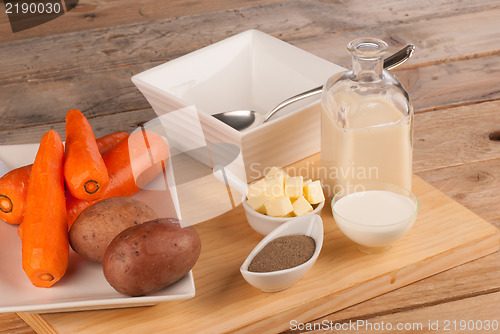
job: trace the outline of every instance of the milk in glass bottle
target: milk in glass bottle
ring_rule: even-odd
[[[321,123],[321,162],[323,183],[326,191],[332,196],[346,186],[361,186],[365,183],[375,180],[396,184],[411,190],[412,165],[413,109],[407,93],[396,78],[383,68],[383,59],[388,47],[384,41],[373,38],[360,38],[349,43],[347,48],[352,56],[352,71],[342,72],[331,77],[323,87],[321,102],[322,106]]]

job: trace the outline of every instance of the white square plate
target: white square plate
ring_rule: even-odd
[[[21,241],[17,234],[17,225],[10,225],[0,220],[0,312],[36,312],[41,313],[95,309],[117,308],[150,305],[165,301],[187,299],[194,297],[195,293],[194,279],[191,271],[179,281],[161,290],[146,296],[136,297],[128,297],[117,292],[109,285],[103,274],[101,264],[85,260],[71,250],[70,255],[69,267],[64,277],[51,288],[39,288],[32,285],[22,268]],[[38,144],[0,146],[0,158],[9,169],[33,163],[38,148]],[[132,197],[141,198],[140,191]]]
[[[264,115],[283,100],[299,93],[324,84],[329,77],[345,69],[323,59],[257,30],[249,30],[226,39],[138,74],[131,78],[134,83],[144,95],[159,116],[189,106],[196,106],[207,143],[228,143],[238,145],[241,149],[247,180],[251,181],[262,176],[262,170],[272,166],[285,166],[318,152],[320,147],[320,126],[319,95],[293,104],[280,112],[264,125],[242,132],[238,131],[209,115],[232,110],[254,110]]]

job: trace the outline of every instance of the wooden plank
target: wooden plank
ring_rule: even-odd
[[[194,0],[188,2],[184,0],[170,0],[166,1],[144,0],[139,1],[129,0],[99,0],[87,1],[83,0],[73,9],[61,17],[35,28],[13,33],[7,20],[1,20],[0,25],[0,42],[54,35],[63,33],[109,27],[126,24],[147,22],[157,20],[221,11],[236,10],[243,7],[263,5],[285,1],[283,0]],[[5,7],[1,6],[3,11]]]
[[[79,108],[89,117],[116,114],[121,112],[146,110],[151,107],[130,80],[131,76],[147,68],[147,65],[137,65],[126,68],[118,68],[96,73],[84,73],[73,78],[66,78],[4,86],[0,91],[0,99],[4,102],[0,107],[0,131],[8,134],[23,128],[61,122],[69,108]],[[500,98],[495,77],[488,76],[494,67],[500,69],[500,57],[490,56],[442,64],[437,64],[426,67],[403,70],[407,77],[417,78],[409,89],[416,111],[430,107],[439,108],[452,104],[459,104],[479,100]],[[134,125],[135,119],[122,126],[129,128]],[[8,137],[2,137],[0,143],[8,143]],[[449,67],[454,67],[456,71],[446,74]],[[479,105],[482,110],[487,109],[491,105]],[[34,111],[32,105],[38,105]],[[492,114],[498,119],[498,114]],[[429,84],[422,85],[422,81]]]
[[[14,313],[5,313],[0,315],[0,322],[2,325],[0,328],[0,334],[33,334],[35,333],[31,327],[30,327],[23,321]]]
[[[405,287],[347,308],[313,321],[313,323],[332,322],[342,323],[362,319],[374,319],[391,314],[397,314],[400,320],[409,319],[403,314],[417,310],[427,308],[433,305],[445,304],[457,300],[466,300],[471,297],[485,295],[500,291],[500,253],[497,252],[488,256],[470,262],[459,267],[453,268]],[[454,315],[455,309],[449,309],[447,313],[443,315],[442,320]],[[292,330],[287,330],[287,334],[299,332]]]
[[[204,332],[218,332],[245,327],[244,331],[255,332],[285,330],[290,319],[306,321],[319,315],[328,313],[405,285],[427,276],[492,252],[498,248],[498,231],[490,225],[417,178],[414,189],[421,202],[421,211],[417,222],[409,236],[389,253],[380,258],[361,255],[350,242],[345,239],[335,227],[329,210],[323,211],[326,238],[322,254],[309,274],[295,286],[278,294],[265,294],[247,285],[238,273],[239,266],[252,247],[260,238],[247,227],[240,207],[223,216],[197,226],[204,246],[200,260],[194,269],[198,295],[192,300],[162,304],[149,308],[71,313],[47,314],[42,316],[56,331],[78,333],[111,333],[126,328],[132,331],[138,329],[168,328],[173,332],[195,331],[197,327]],[[393,265],[401,261],[408,264],[396,269]],[[359,278],[367,282],[364,286],[357,283]],[[253,327],[253,322],[260,322],[261,326]],[[220,234],[221,229],[225,231],[223,241]],[[452,224],[454,228],[447,228],[447,224]],[[362,270],[369,265],[370,271]],[[238,244],[238,250],[231,247]],[[445,232],[446,238],[439,235]],[[306,277],[315,277],[311,281]],[[220,245],[221,240],[226,246]]]
[[[500,188],[500,158],[465,165],[462,165],[451,168],[446,168],[442,170],[432,170],[420,173],[421,177],[432,184],[451,197],[488,221],[500,221],[500,207],[498,204],[498,191]],[[499,143],[497,143],[497,157],[500,150]]]
[[[163,61],[153,59],[168,58],[209,42],[210,36],[195,37],[188,43],[181,43],[184,37],[194,36],[204,28],[196,24],[197,20],[189,24],[174,28],[187,30],[154,40],[159,36],[156,29],[168,28],[167,22],[153,23],[144,30],[149,31],[146,40],[134,37],[140,28],[120,27],[102,32],[98,31],[69,34],[61,37],[30,42],[6,43],[12,48],[0,48],[3,59],[13,58],[12,54],[20,55],[15,62],[1,62],[2,71],[11,74],[2,81],[0,114],[1,122],[0,131],[8,130],[11,134],[15,129],[61,122],[68,108],[79,107],[88,117],[148,109],[149,105],[131,82],[130,77]],[[494,55],[470,59],[459,59],[445,63],[428,62],[430,66],[418,66],[411,60],[411,66],[395,71],[410,93],[417,111],[440,108],[452,104],[461,104],[484,100],[499,99],[498,80],[491,73],[500,70],[500,59]],[[431,25],[438,30],[450,24],[449,18],[422,22],[421,26]],[[76,57],[64,59],[54,50],[67,49]],[[487,53],[486,45],[499,45],[486,35],[477,40],[485,39],[489,42],[482,45],[483,51]],[[487,30],[491,20],[481,12],[477,24],[484,20]],[[146,52],[138,51],[126,54],[144,44],[151,44]],[[50,42],[60,46],[46,52],[46,45]],[[112,68],[104,70],[93,64],[104,64]],[[95,47],[88,51],[83,46],[92,43]],[[462,56],[471,55],[470,49],[464,49]],[[35,61],[36,54],[41,54],[42,59]],[[116,50],[116,54],[109,56],[109,50]],[[446,57],[443,47],[440,53],[441,57]],[[228,32],[219,32],[221,39]],[[119,47],[124,42],[129,48]],[[427,48],[423,48],[423,53],[428,55]],[[143,64],[143,59],[151,61]],[[131,122],[124,127],[132,127]]]
[[[244,20],[248,9],[252,7],[262,7],[263,12],[277,13],[286,13],[286,7],[291,5],[308,11],[310,23],[305,22],[301,27],[306,27],[313,23],[317,26],[326,26],[333,32],[361,27],[369,27],[415,21],[432,18],[486,10],[499,7],[495,0],[486,0],[479,2],[464,2],[458,3],[452,0],[433,1],[429,0],[421,1],[419,6],[415,6],[411,1],[391,1],[368,3],[361,0],[350,1],[348,7],[343,3],[324,1],[247,0],[195,0],[187,2],[183,0],[172,0],[161,2],[150,0],[135,1],[131,0],[95,0],[91,2],[83,0],[79,2],[78,6],[66,14],[57,19],[35,28],[13,34],[7,20],[1,20],[0,25],[0,42],[54,35],[66,32],[71,32],[110,27],[134,23],[141,23],[204,14],[234,10],[241,13],[240,18]],[[292,35],[296,37],[301,35],[301,31],[295,31]],[[330,21],[324,16],[328,13]],[[281,25],[288,23],[281,21]],[[358,19],[363,16],[363,20]]]
[[[69,77],[22,84],[26,90],[22,92],[17,90],[22,88],[17,85],[4,86],[0,91],[0,100],[4,102],[0,107],[0,117],[2,121],[0,130],[17,131],[22,131],[26,128],[41,125],[51,125],[62,122],[68,110],[72,108],[80,109],[87,117],[91,118],[98,115],[111,115],[129,111],[143,110],[148,117],[152,117],[149,104],[130,79],[134,75],[148,68],[142,65],[128,67],[95,73],[83,73],[73,78]],[[138,118],[134,117],[129,120],[124,118],[116,120],[125,122],[120,128],[133,128]],[[32,106],[37,106],[35,110]]]
[[[435,185],[434,180],[421,173],[426,171],[498,158],[500,151],[500,142],[490,140],[489,136],[492,132],[500,130],[500,100],[490,102],[478,103],[471,106],[464,106],[417,114],[414,119],[415,130],[414,135],[414,171],[428,182]],[[441,175],[441,170],[435,173]]]
[[[37,314],[21,313],[17,313],[20,319],[24,320],[36,333],[53,334],[58,334],[49,324],[43,321],[39,321],[39,318]]]
[[[405,68],[418,67],[433,64],[496,54],[500,53],[498,30],[498,18],[500,14],[500,7],[491,10],[472,13],[455,13],[451,16],[432,18],[416,21],[403,21],[398,24],[387,26],[383,25],[344,32],[323,32],[316,37],[296,40],[290,37],[289,42],[314,54],[343,66],[349,66],[351,62],[350,56],[346,50],[347,43],[353,39],[365,36],[372,36],[383,39],[394,49],[410,43],[416,45],[416,51],[409,62],[404,65]]]
[[[500,64],[498,55],[492,55],[483,57],[454,61],[415,68],[404,69],[398,70],[398,78],[400,78],[403,85],[408,91],[411,97],[416,110],[423,111],[442,109],[446,107],[472,104],[478,102],[495,100],[500,98],[500,92],[498,89],[498,77],[491,74],[500,70]]]
[[[263,6],[245,8],[238,11],[226,11],[145,23],[140,25],[128,25],[56,35],[30,40],[21,40],[3,44],[0,53],[1,59],[15,59],[15,62],[1,62],[0,70],[4,75],[4,84],[70,76],[82,73],[96,72],[118,66],[128,66],[136,64],[163,62],[187,53],[247,29],[257,28],[329,60],[344,65],[349,65],[350,61],[345,48],[348,41],[361,36],[378,36],[385,39],[394,46],[400,46],[409,41],[415,43],[419,49],[412,61],[413,66],[419,63],[441,61],[445,58],[461,58],[500,51],[498,47],[499,37],[494,33],[500,8],[473,14],[458,15],[454,10],[452,17],[435,17],[409,24],[403,21],[388,27],[390,15],[386,22],[379,18],[374,22],[345,20],[345,10],[331,9],[327,4],[319,3],[314,6],[297,1],[281,4],[274,4],[270,8]],[[366,6],[357,5],[349,16],[361,15]],[[466,25],[458,25],[459,29],[450,30],[450,26],[455,26],[462,21],[472,21]],[[277,23],[274,19],[278,12],[285,21]],[[465,44],[475,47],[461,48],[457,46]],[[442,32],[436,37],[435,30]]]
[[[396,332],[411,333],[463,333],[467,332],[476,333],[483,333],[487,334],[500,332],[498,325],[500,314],[498,306],[500,302],[500,292],[495,292],[490,294],[472,297],[463,300],[453,301],[424,308],[390,314],[367,319],[357,319],[361,321],[366,320],[366,323],[360,323],[360,327],[354,327],[347,331],[342,329],[333,331],[329,330],[330,326],[335,329],[335,325],[326,324],[326,330],[319,325],[317,330],[305,331],[310,334],[329,333],[357,333],[361,334],[366,333],[392,333]],[[496,325],[485,328],[488,323],[491,324],[496,321]],[[398,325],[403,329],[397,330]]]
[[[143,109],[115,114],[96,116],[88,116],[88,120],[92,127],[96,138],[116,131],[124,131],[130,133],[142,124],[156,117],[156,115],[152,109]],[[57,121],[33,126],[25,127],[21,126],[18,128],[13,127],[0,132],[0,145],[13,144],[20,144],[35,143],[39,142],[43,134],[52,129],[57,131],[63,139],[65,136],[65,122],[60,117]],[[65,110],[60,110],[61,117]]]
[[[473,13],[416,22],[336,34],[332,35],[322,34],[318,37],[291,43],[321,57],[345,67],[349,67],[351,62],[350,57],[344,48],[349,41],[362,36],[376,36],[388,41],[393,48],[411,43],[416,44],[416,51],[411,60],[400,68],[393,70],[403,85],[409,92],[416,110],[421,111],[437,109],[450,105],[460,105],[480,101],[497,100],[500,96],[498,89],[499,78],[494,73],[500,70],[498,60],[500,36],[497,32],[500,9],[494,9],[489,12]],[[445,98],[448,104],[442,103]],[[482,70],[488,68],[488,73]]]

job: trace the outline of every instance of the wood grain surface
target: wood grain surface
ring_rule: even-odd
[[[351,241],[344,237],[333,221],[331,211],[326,208],[322,211],[325,237],[321,254],[314,266],[296,285],[278,293],[264,293],[248,285],[239,273],[239,267],[253,247],[262,237],[254,233],[246,222],[242,207],[196,226],[204,247],[200,258],[193,270],[197,288],[196,297],[187,301],[163,303],[147,308],[36,315],[20,315],[31,324],[49,324],[58,333],[119,333],[125,328],[136,331],[161,332],[167,329],[173,333],[216,333],[237,331],[243,333],[271,333],[289,328],[290,319],[305,322],[310,318],[338,310],[480,257],[496,252],[500,244],[499,231],[494,227],[415,176],[413,180],[413,190],[420,203],[417,219],[411,231],[387,253],[377,256],[362,254]],[[319,161],[319,154],[290,166],[304,176],[308,175]]]
[[[344,45],[353,38],[368,35],[387,39],[392,50],[410,41],[418,47],[411,61],[394,71],[408,90],[416,107],[414,165],[415,173],[488,221],[500,227],[500,209],[498,205],[500,142],[487,138],[491,132],[500,130],[499,95],[500,79],[500,27],[498,23],[500,4],[497,0],[467,1],[442,0],[404,1],[387,0],[369,1],[342,1],[312,0],[308,1],[236,0],[183,1],[81,0],[76,8],[59,18],[38,27],[12,34],[5,14],[0,13],[0,144],[36,142],[51,127],[64,133],[63,117],[68,108],[78,107],[86,113],[98,136],[116,130],[130,131],[155,116],[147,102],[129,80],[132,75],[247,29],[255,28],[343,66],[350,65]],[[494,306],[499,290],[500,259],[497,253],[324,317],[337,322],[352,319],[383,319],[394,322],[409,319],[445,319],[451,316],[470,318],[471,313],[500,320],[500,311]],[[15,314],[1,314],[0,333],[34,333]]]
[[[498,2],[487,3],[480,6],[468,3],[454,7],[451,16],[449,3],[435,3],[427,15],[418,8],[413,8],[409,2],[393,2],[386,10],[393,15],[367,15],[372,8],[356,1],[348,6],[325,2],[288,1],[203,14],[113,26],[106,29],[91,29],[5,42],[0,50],[0,59],[7,59],[16,54],[16,61],[0,63],[3,86],[0,92],[0,99],[7,102],[0,106],[0,114],[4,120],[0,125],[0,143],[35,141],[43,133],[44,125],[59,126],[68,108],[77,107],[89,117],[94,118],[134,111],[144,111],[143,122],[151,118],[150,106],[130,80],[132,75],[247,29],[256,28],[343,66],[349,66],[349,57],[345,49],[346,43],[355,37],[373,35],[386,39],[393,49],[412,41],[418,49],[412,61],[395,71],[411,95],[416,111],[438,109],[443,107],[498,98],[498,89],[494,83],[500,64],[494,47],[500,40],[495,32],[495,19],[498,15]],[[16,130],[27,127],[41,130],[39,136],[15,138],[21,132]],[[134,120],[123,119],[123,129],[134,128]],[[345,16],[352,17],[363,14],[364,20],[346,20]],[[473,20],[471,26],[456,24],[461,21]],[[454,30],[460,41],[450,38]],[[278,23],[274,18],[278,15],[285,18]],[[36,111],[24,113],[35,105]],[[64,49],[66,57],[59,56]],[[435,30],[441,33],[432,35]]]

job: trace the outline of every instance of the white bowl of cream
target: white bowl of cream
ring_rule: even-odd
[[[418,200],[412,192],[395,184],[375,182],[363,186],[347,187],[335,195],[332,201],[332,210],[334,218],[339,228],[348,238],[357,243],[360,249],[367,253],[377,253],[385,251],[394,243],[402,238],[412,227],[417,215],[419,205]]]

